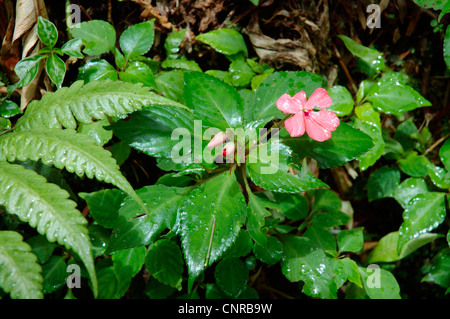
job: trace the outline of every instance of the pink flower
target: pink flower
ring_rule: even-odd
[[[321,109],[328,108],[332,103],[332,99],[324,88],[318,88],[313,93],[308,100],[304,91],[299,92],[292,97],[287,94],[283,94],[276,102],[277,108],[284,113],[296,114],[285,121],[285,126],[291,137],[295,137],[303,135],[306,129],[307,134],[314,140],[322,142],[331,138],[331,131],[334,131],[340,124],[339,118],[331,111],[323,110],[316,112],[313,111],[315,105]]]
[[[221,131],[222,132],[217,133],[208,144],[207,147],[210,149],[212,149],[222,144],[226,141],[227,137],[227,135],[225,132]]]

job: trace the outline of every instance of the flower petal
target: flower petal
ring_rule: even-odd
[[[305,105],[306,105],[307,100],[306,93],[304,91],[300,91],[300,92],[294,95],[293,98],[294,99],[296,99],[300,104],[302,110]]]
[[[326,90],[322,88],[319,88],[315,90],[306,103],[304,107],[304,109],[311,110],[316,106],[322,109],[324,108],[328,108],[332,103],[332,98],[331,98]]]
[[[313,120],[311,117],[306,117],[308,118],[305,118],[306,131],[309,136],[313,139],[317,141],[322,142],[331,138],[331,132],[326,129]]]
[[[303,112],[299,112],[292,117],[286,120],[284,124],[286,128],[290,135],[290,136],[295,137],[303,135],[305,131],[305,121],[304,114]]]
[[[309,117],[317,123],[324,128],[329,131],[334,131],[340,125],[340,121],[339,119],[334,112],[325,110],[321,110],[323,111],[315,112],[311,112],[309,113]]]
[[[277,101],[276,104],[277,108],[281,111],[285,113],[286,113],[294,114],[299,112],[303,109],[302,108],[298,100],[291,97],[287,94],[283,94]]]

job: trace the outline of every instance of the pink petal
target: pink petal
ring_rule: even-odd
[[[302,109],[306,104],[307,100],[306,93],[303,91],[301,91],[293,96],[293,99],[295,99],[299,102]]]
[[[334,131],[340,125],[340,121],[339,119],[334,112],[325,110],[321,110],[323,111],[315,112],[311,112],[309,113],[309,117],[325,129],[329,131]]]
[[[326,90],[322,88],[319,88],[315,90],[306,103],[304,107],[304,109],[311,110],[316,106],[322,109],[324,108],[328,108],[332,103],[332,98],[331,98]]]
[[[277,101],[276,104],[277,108],[281,111],[285,113],[295,114],[296,113],[300,112],[302,109],[300,104],[298,100],[291,97],[287,94],[283,94]]]
[[[307,134],[313,139],[317,141],[322,142],[331,138],[331,132],[327,130],[320,125],[316,122],[310,117],[306,117],[308,118],[305,118],[306,130]]]
[[[303,112],[299,112],[292,117],[286,120],[285,122],[285,126],[290,135],[290,136],[295,137],[303,135],[305,131],[305,121],[304,114]]]
[[[207,147],[210,149],[212,149],[222,144],[226,141],[227,138],[227,134],[226,133],[221,131],[222,132],[217,133],[208,144]]]

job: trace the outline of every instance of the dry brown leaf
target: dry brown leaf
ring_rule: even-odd
[[[172,29],[172,25],[168,20],[167,16],[162,16],[160,10],[156,7],[152,6],[151,1],[152,0],[131,0],[134,2],[140,5],[143,9],[143,10],[140,17],[150,19],[155,18],[157,23],[157,24],[166,29],[170,30]]]

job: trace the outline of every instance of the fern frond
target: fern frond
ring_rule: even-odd
[[[148,106],[157,105],[171,105],[188,109],[183,105],[149,91],[149,88],[144,87],[140,84],[136,84],[120,81],[100,80],[102,81],[92,81],[84,85],[82,80],[74,83],[69,87],[64,87],[54,92],[49,92],[44,95],[41,100],[31,102],[27,107],[26,111],[16,124],[15,131],[28,130],[34,128],[70,128],[75,129],[77,125],[77,121],[85,124],[92,123],[93,119],[99,120],[111,116],[123,116]]]
[[[69,193],[54,184],[48,183],[45,178],[39,175],[32,170],[28,170],[21,166],[4,162],[0,162],[0,205],[3,205],[9,213],[17,215],[21,221],[26,222],[41,234],[46,236],[50,242],[57,242],[68,249],[72,249],[81,259],[86,267],[90,277],[95,295],[97,295],[97,282],[90,240],[86,226],[87,221],[76,208],[76,203],[69,199]]]
[[[43,299],[42,286],[43,279],[41,275],[41,268],[37,261],[37,257],[31,251],[31,247],[26,243],[22,241],[23,239],[20,234],[14,231],[0,231],[0,286],[6,293],[10,293],[10,297],[14,299]]]
[[[9,133],[0,136],[0,161],[11,161],[18,160],[23,161],[30,159],[35,161],[40,160],[45,164],[54,166],[60,169],[64,168],[71,173],[75,173],[80,177],[84,175],[91,179],[95,177],[97,180],[112,184],[127,193],[139,203],[143,205],[142,201],[136,194],[133,188],[122,174],[116,162],[109,151],[97,145],[87,136],[70,129],[63,130],[59,129],[36,129]]]

